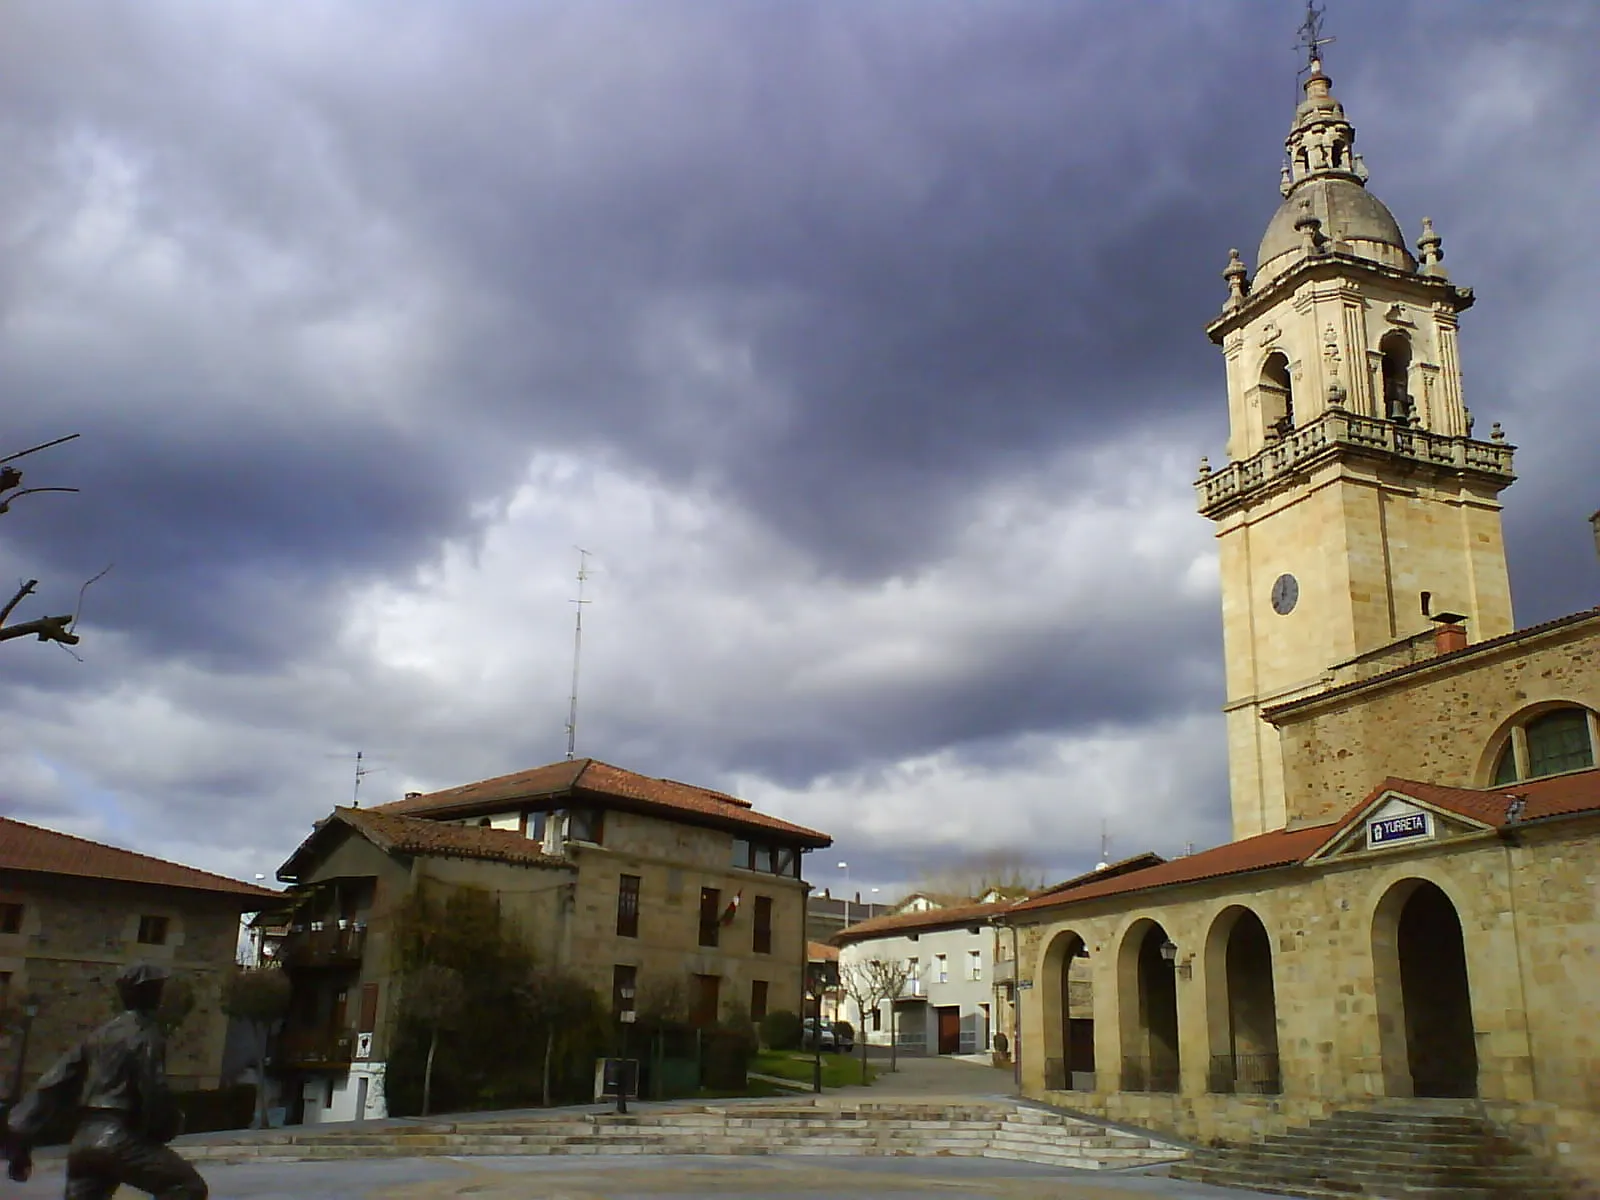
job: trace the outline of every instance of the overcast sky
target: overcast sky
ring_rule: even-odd
[[[1295,0],[615,2],[10,0],[0,40],[0,437],[6,451],[74,431],[80,440],[27,460],[28,483],[82,487],[80,495],[26,497],[0,524],[0,581],[42,580],[20,617],[72,610],[81,581],[116,563],[85,597],[79,657],[28,641],[0,646],[0,812],[246,878],[273,872],[320,815],[351,800],[355,750],[366,753],[365,803],[522,769],[564,756],[577,550],[590,549],[578,753],[725,790],[836,837],[808,877],[889,891],[973,851],[1015,851],[1050,876],[1093,864],[1104,821],[1116,855],[1227,839],[1219,603],[1211,527],[1194,512],[1194,465],[1226,439],[1222,361],[1201,330],[1220,309],[1229,247],[1250,260],[1271,211],[1295,92]],[[1478,290],[1461,335],[1469,405],[1521,447],[1505,516],[1521,624],[1595,604],[1600,581],[1585,517],[1600,504],[1595,358],[1600,7],[1590,0],[1459,3],[1337,0],[1327,61],[1380,195],[1411,238],[1433,216],[1454,278]]]

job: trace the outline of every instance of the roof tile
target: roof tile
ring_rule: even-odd
[[[639,774],[591,758],[559,762],[379,806],[374,810],[382,813],[434,818],[487,810],[496,805],[579,792],[633,802],[641,807],[710,818],[719,823],[788,836],[819,847],[832,844],[829,835],[755,811],[748,801],[714,790]]]
[[[1001,901],[989,903],[973,903],[928,909],[873,918],[849,926],[833,935],[831,939],[838,946],[882,936],[913,932],[929,931],[987,921],[989,917],[1011,910],[1013,902]]]
[[[20,822],[0,816],[0,869],[56,874],[84,878],[152,885],[230,895],[241,900],[270,901],[280,899],[280,893],[161,859]]]

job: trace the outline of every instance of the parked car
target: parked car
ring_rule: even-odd
[[[818,1045],[817,1021],[813,1018],[805,1018],[803,1025],[802,1048],[807,1049],[816,1049]],[[832,1024],[824,1024],[821,1030],[820,1048],[824,1051],[833,1052],[837,1050],[837,1039]]]
[[[836,1049],[842,1053],[851,1053],[854,1048],[854,1034],[853,1027],[850,1023],[841,1021],[833,1025]]]

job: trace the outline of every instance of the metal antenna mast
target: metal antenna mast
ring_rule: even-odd
[[[1313,0],[1307,0],[1306,18],[1298,30],[1300,36],[1297,46],[1305,48],[1307,55],[1306,67],[1301,70],[1309,70],[1312,64],[1321,60],[1321,46],[1335,42],[1336,38],[1323,36],[1322,31],[1326,5],[1318,9]]]
[[[578,596],[573,602],[575,606],[575,627],[572,677],[569,701],[569,715],[566,727],[567,737],[566,757],[570,762],[575,756],[576,727],[578,707],[578,695],[582,631],[582,607],[589,602],[583,595],[585,581],[588,576],[586,565],[589,552],[582,548],[574,546],[580,553],[580,562],[577,574]]]
[[[355,754],[354,786],[352,807],[359,808],[359,789],[365,775],[373,773],[373,769],[363,766],[363,752],[359,749]]]

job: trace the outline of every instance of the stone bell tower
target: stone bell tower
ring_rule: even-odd
[[[1458,614],[1474,642],[1510,632],[1514,626],[1497,495],[1513,481],[1511,447],[1496,424],[1488,440],[1476,440],[1463,395],[1457,343],[1457,316],[1473,302],[1471,290],[1451,283],[1444,268],[1441,238],[1425,218],[1414,258],[1389,210],[1366,187],[1368,171],[1354,148],[1356,133],[1331,89],[1313,38],[1309,75],[1286,142],[1281,205],[1266,227],[1253,276],[1235,250],[1224,273],[1230,295],[1207,333],[1224,352],[1231,429],[1226,464],[1214,470],[1204,459],[1196,485],[1200,512],[1217,524],[1223,604],[1231,794],[1235,838],[1283,827],[1295,819],[1293,788],[1284,782],[1277,733],[1261,710],[1342,682],[1351,661],[1425,633],[1442,614]]]

